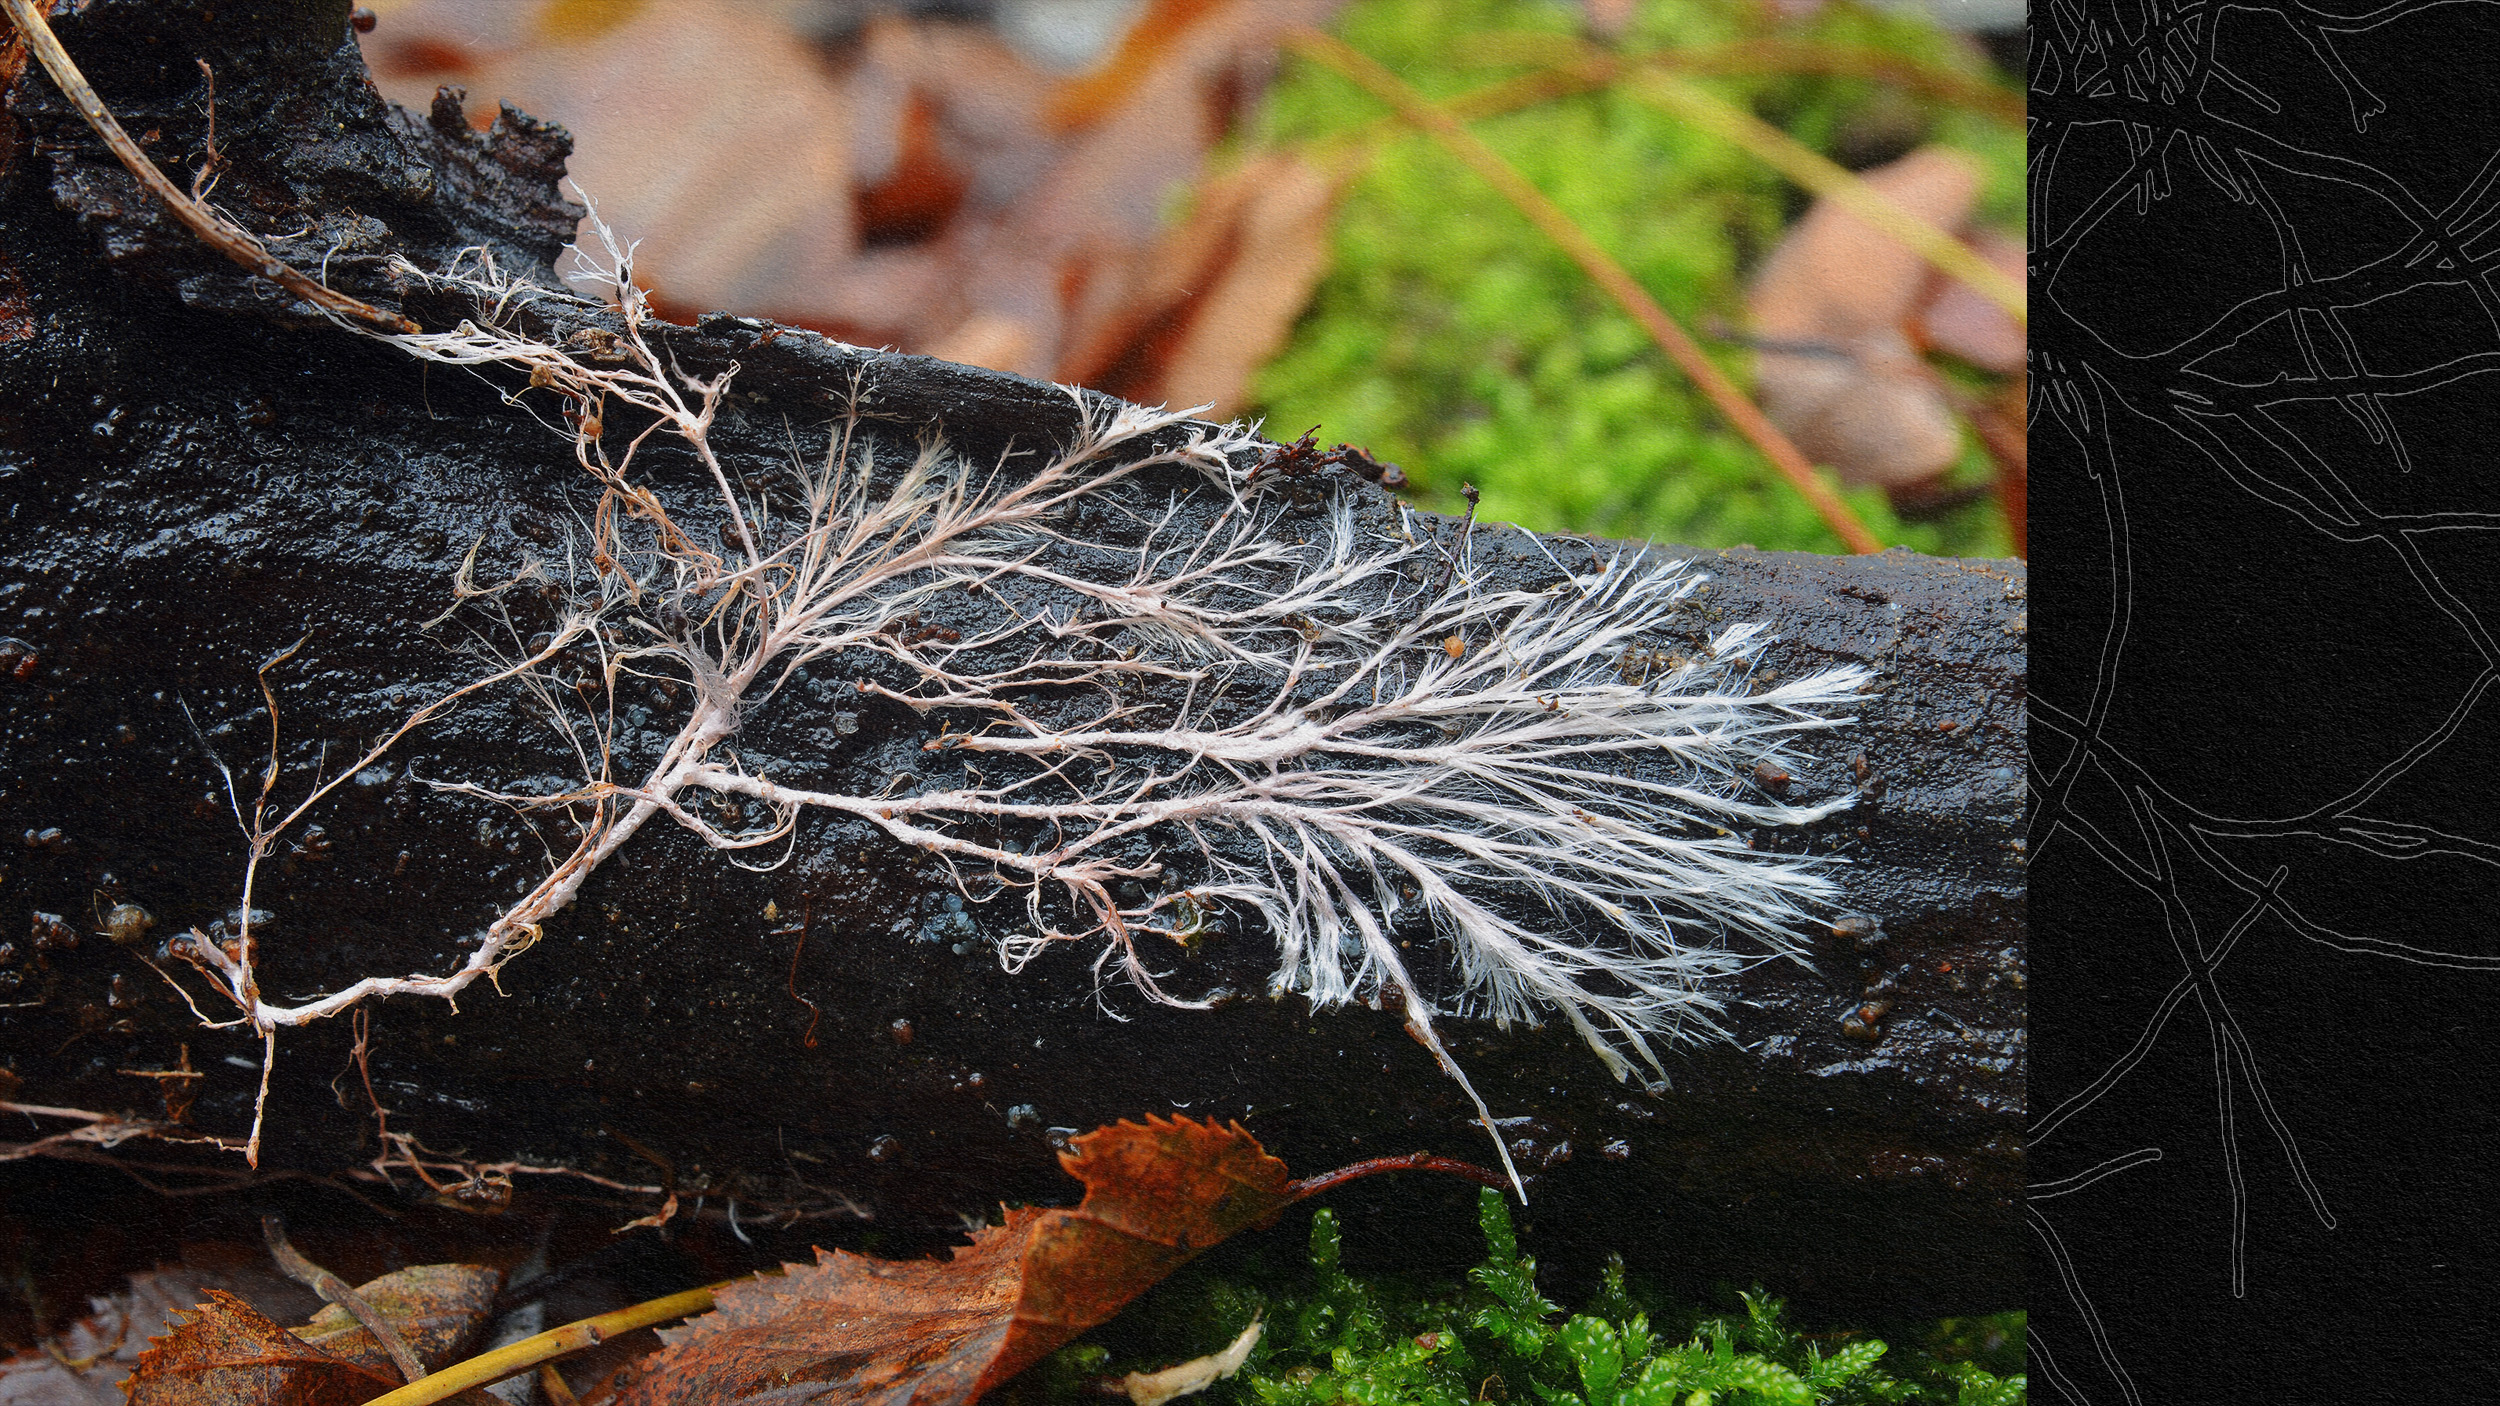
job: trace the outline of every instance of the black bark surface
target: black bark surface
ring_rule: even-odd
[[[474,669],[417,624],[441,612],[472,543],[481,579],[553,553],[596,494],[517,384],[423,365],[324,322],[210,253],[151,204],[28,63],[0,124],[0,817],[1,1059],[22,1102],[158,1115],[155,1086],[121,1071],[167,1067],[184,1044],[206,1076],[191,1122],[233,1136],[249,1125],[260,1043],[243,1030],[207,1031],[144,960],[154,941],[233,911],[245,847],[207,749],[253,785],[270,743],[254,669],[301,638],[303,651],[275,673],[284,792]],[[855,825],[810,821],[786,867],[762,875],[729,867],[681,832],[647,831],[493,988],[373,1011],[371,1078],[397,1129],[477,1160],[525,1158],[772,1207],[841,1192],[876,1212],[889,1250],[942,1243],[965,1213],[999,1199],[1061,1199],[1055,1138],[1149,1112],[1241,1118],[1299,1173],[1415,1148],[1487,1161],[1468,1103],[1389,1014],[1248,996],[1203,1013],[1153,1007],[1068,948],[1007,976],[984,943],[994,916],[950,906],[943,872]],[[1671,1054],[1671,1091],[1615,1084],[1563,1022],[1532,1030],[1443,1023],[1523,1164],[1544,1254],[1566,1261],[1612,1248],[1676,1275],[1759,1279],[1829,1311],[1969,1311],[2018,1303],[2026,920],[2022,845],[2025,576],[2020,563],[1737,551],[1707,552],[1709,622],[1771,621],[1782,675],[1858,660],[1882,673],[1856,724],[1806,740],[1801,795],[1859,788],[1859,806],[1805,832],[1761,832],[1761,847],[1843,855],[1844,911],[1881,920],[1880,944],[1834,937],[1814,965],[1760,964],[1730,990],[1733,1043]],[[205,58],[216,72],[221,204],[299,265],[438,328],[465,312],[394,283],[389,256],[432,269],[469,245],[544,283],[578,213],[554,192],[570,139],[511,110],[483,136],[446,100],[429,119],[388,107],[367,82],[340,2],[180,4],[101,0],[56,23],[104,97],[176,174],[202,151]],[[427,790],[418,779],[569,772],[517,709],[459,714],[312,816],[327,844],[285,854],[264,886],[273,994],[310,996],[358,974],[441,970],[546,859],[508,813]],[[689,372],[741,367],[715,440],[738,474],[769,475],[853,393],[899,443],[938,430],[977,456],[1065,440],[1077,409],[1057,388],[718,315],[664,337]],[[857,784],[958,764],[919,747],[948,720],[858,700],[848,673],[821,670],[737,744],[750,764],[811,753]],[[339,1020],[280,1036],[265,1164],[331,1173],[375,1157],[373,1124]],[[1165,963],[1182,989],[1264,993],[1273,950],[1255,924]],[[1488,579],[1543,584],[1554,570],[1514,528],[1477,526]],[[104,908],[127,900],[156,916],[152,943],[124,947],[98,934]],[[1875,1041],[1842,1032],[1873,976],[1893,984]],[[683,457],[654,471],[692,504],[702,495]],[[1346,477],[1329,488],[1385,511],[1381,490]],[[1551,539],[1565,564],[1617,548]],[[46,913],[82,936],[37,947]],[[683,701],[636,699],[655,728]]]

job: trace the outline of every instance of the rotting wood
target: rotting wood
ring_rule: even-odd
[[[155,1114],[156,1089],[114,1071],[170,1068],[187,1040],[209,1078],[183,1111],[191,1128],[235,1137],[250,1123],[260,1040],[207,1034],[144,961],[165,936],[208,926],[235,906],[243,842],[184,708],[232,767],[256,772],[267,735],[254,670],[311,630],[302,663],[274,672],[290,776],[357,751],[411,707],[477,672],[413,626],[441,611],[471,542],[480,581],[556,551],[597,497],[555,434],[472,378],[356,342],[209,254],[151,206],[34,72],[13,84],[0,162],[0,256],[38,334],[0,341],[0,491],[8,496],[0,627],[11,639],[0,833],[30,835],[4,892],[36,921],[0,971],[0,1055],[28,1104]],[[376,1010],[369,1077],[410,1159],[435,1146],[796,1212],[868,1205],[900,1231],[939,1235],[968,1206],[1054,1191],[1053,1133],[1166,1108],[1240,1117],[1299,1163],[1420,1147],[1481,1158],[1469,1107],[1390,1015],[1247,998],[1188,1013],[1105,993],[1072,951],[1007,977],[984,942],[985,910],[949,910],[938,875],[861,827],[828,827],[777,874],[744,874],[671,835],[642,863],[599,876],[493,990]],[[1812,846],[1845,854],[1839,927],[1807,967],[1765,962],[1729,981],[1731,1043],[1671,1056],[1672,1092],[1616,1085],[1571,1032],[1441,1024],[1498,1118],[1547,1226],[1585,1224],[1588,1243],[1710,1259],[1902,1308],[1903,1288],[1949,1308],[2012,1301],[2024,1046],[2021,815],[2024,577],[2019,564],[1702,552],[1717,620],[1768,622],[1781,636],[1760,667],[1783,676],[1858,661],[1881,676],[1852,728],[1808,741],[1788,799],[1858,793],[1860,804],[1810,828]],[[393,255],[426,270],[482,243],[510,274],[541,282],[572,216],[552,189],[564,138],[514,112],[482,137],[449,113],[391,116],[359,82],[341,5],[232,6],[214,27],[126,1],[63,18],[62,36],[127,123],[174,148],[198,135],[195,55],[218,72],[230,207],[341,241],[333,283],[439,329],[464,309],[391,272]],[[465,715],[416,754],[355,778],[272,858],[266,940],[287,950],[278,996],[325,991],[344,972],[444,970],[487,903],[545,869],[525,826],[426,792],[421,781],[562,770],[516,712]],[[920,358],[879,355],[740,318],[655,334],[690,373],[740,368],[715,435],[724,464],[760,479],[846,395],[904,436],[937,427],[973,453],[1067,440],[1078,410],[1056,389]],[[288,1035],[270,1102],[274,1163],[330,1173],[371,1160],[369,1101],[332,1096],[350,1034],[337,1020]],[[737,739],[754,758],[820,744],[860,776],[919,777],[941,717],[855,698],[828,680],[784,708],[786,732]],[[1169,960],[1190,991],[1264,989],[1274,949],[1254,928]],[[1486,580],[1551,581],[1556,568],[1514,531],[1480,524],[1472,536]],[[619,329],[597,310],[550,308],[542,336],[590,352]],[[433,1179],[490,1200],[495,1178],[446,1160]],[[105,915],[127,903],[155,918],[154,938],[127,947],[102,934],[146,929]],[[1554,541],[1562,566],[1585,571],[1612,547]],[[687,704],[654,689],[632,704],[656,716]],[[814,935],[799,953],[791,919],[813,904]]]

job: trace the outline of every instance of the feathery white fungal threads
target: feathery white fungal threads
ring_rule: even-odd
[[[1093,941],[1150,999],[1185,1006],[1151,971],[1148,939],[1191,939],[1215,913],[1258,914],[1280,949],[1273,988],[1325,1004],[1389,1001],[1462,1087],[1468,1082],[1434,1028],[1442,1013],[1530,1021],[1560,1011],[1615,1073],[1663,1072],[1654,1040],[1716,1031],[1710,981],[1795,947],[1791,935],[1832,888],[1812,861],[1755,854],[1727,826],[1803,824],[1850,804],[1791,806],[1745,799],[1741,781],[1797,732],[1833,726],[1871,676],[1853,665],[1755,690],[1750,672],[1767,636],[1754,624],[1701,631],[1689,565],[1625,557],[1568,571],[1544,590],[1489,589],[1418,522],[1331,488],[1323,502],[1246,479],[1235,463],[1257,440],[1171,412],[1079,405],[1078,439],[1034,467],[974,463],[931,437],[905,462],[884,456],[855,402],[829,427],[825,455],[774,489],[742,497],[709,437],[735,367],[699,380],[653,349],[627,252],[608,243],[624,336],[557,347],[521,332],[510,311],[549,292],[512,286],[483,261],[458,277],[489,323],[383,339],[431,361],[512,367],[565,402],[577,459],[602,490],[568,565],[524,568],[572,592],[556,628],[464,690],[512,683],[552,721],[581,768],[582,785],[555,797],[462,782],[449,788],[571,819],[575,847],[445,975],[369,977],[315,1000],[275,1005],[260,995],[253,946],[183,945],[264,1035],[392,993],[453,996],[515,957],[648,820],[662,815],[730,855],[787,852],[809,810],[853,818],[941,859],[967,898],[1022,890],[1028,927],[998,944],[1011,972],[1056,942]],[[926,749],[963,760],[963,781],[897,795],[824,790],[810,758],[758,775],[723,745],[801,671],[820,664],[942,723]],[[636,457],[660,428],[690,448],[707,473],[716,548],[646,482]],[[615,684],[636,674],[692,685],[691,715],[639,761],[613,713]],[[560,658],[595,657],[604,705],[551,683]],[[764,823],[728,827],[693,802],[703,792],[762,802]],[[614,453],[603,421],[620,406],[654,422]],[[337,781],[272,826],[253,824],[255,856]],[[353,774],[442,709],[436,704],[339,775]],[[499,587],[477,588],[464,564],[456,593],[500,611]],[[1195,487],[1142,479],[1157,464],[1192,467]]]

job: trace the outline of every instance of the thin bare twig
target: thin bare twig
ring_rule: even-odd
[[[145,189],[162,201],[186,227],[233,262],[327,312],[394,332],[413,333],[420,330],[414,322],[323,286],[271,254],[259,239],[174,185],[132,139],[90,85],[53,32],[37,0],[0,0],[0,5],[28,41],[29,47],[79,114]]]
[[[1665,309],[1554,202],[1457,120],[1418,93],[1376,61],[1331,35],[1307,29],[1292,33],[1287,43],[1298,53],[1342,75],[1384,100],[1479,174],[1569,256],[1638,323],[1699,388],[1737,432],[1754,444],[1855,553],[1883,551],[1883,544],[1815,470],[1800,450],[1720,371]]]
[[[1408,1170],[1424,1170],[1454,1175],[1499,1191],[1505,1184],[1503,1178],[1487,1169],[1459,1160],[1442,1157],[1419,1151],[1411,1154],[1370,1159],[1291,1183],[1289,1189],[1292,1200],[1298,1201],[1323,1193],[1345,1183],[1385,1172]]]
[[[359,1325],[372,1334],[400,1372],[403,1382],[416,1382],[427,1375],[426,1369],[396,1328],[373,1305],[332,1272],[308,1260],[289,1243],[279,1216],[263,1215],[262,1224],[265,1240],[276,1263],[289,1277],[316,1291],[324,1300],[345,1310]]]
[[[194,175],[190,191],[193,200],[204,203],[213,191],[224,164],[216,139],[216,100],[214,71],[204,58],[196,61],[207,88],[204,109],[206,131],[203,141],[204,158],[201,167]]]
[[[1974,427],[1997,470],[1997,499],[2008,528],[2016,556],[2027,557],[2027,376],[2018,373],[1993,399],[1984,401],[1957,389],[1948,388],[1952,405]]]
[[[812,921],[813,894],[802,896],[803,910],[800,922],[793,928],[776,929],[776,934],[795,933],[796,940],[786,985],[790,995],[808,1007],[811,1016],[802,1038],[802,1048],[813,1049],[818,1045],[816,1031],[822,1012],[817,1002],[801,993],[795,985]]]

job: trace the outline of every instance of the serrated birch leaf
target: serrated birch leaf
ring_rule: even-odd
[[[985,1228],[948,1260],[899,1263],[820,1249],[818,1263],[717,1291],[715,1311],[663,1336],[669,1344],[619,1397],[619,1405],[835,1402],[898,1406],[957,1406],[968,1403],[1113,1314],[1177,1267],[1236,1232],[1264,1224],[1298,1197],[1284,1167],[1239,1126],[1152,1117],[1145,1124],[1122,1122],[1075,1139],[1061,1164],[1087,1186],[1076,1209],[1012,1209],[1004,1226]]]
[[[124,1388],[131,1406],[357,1406],[398,1386],[397,1379],[376,1374],[298,1338],[233,1295],[211,1289],[208,1299],[143,1352]]]

